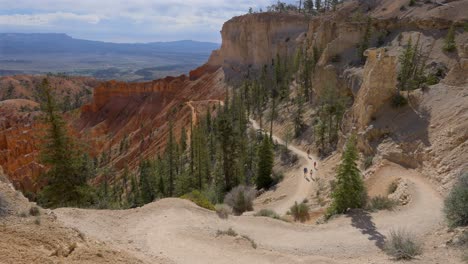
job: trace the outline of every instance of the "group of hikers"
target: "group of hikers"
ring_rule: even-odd
[[[307,177],[308,171],[311,179],[311,180],[315,181],[316,180],[313,176],[313,171],[314,169],[317,170],[317,163],[318,162],[314,161],[313,168],[309,170],[307,167],[304,167],[304,176],[307,180]],[[308,158],[311,159],[310,154],[310,150],[308,150],[307,153]]]

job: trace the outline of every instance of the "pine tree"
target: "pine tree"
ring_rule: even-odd
[[[146,204],[152,202],[156,197],[155,188],[154,177],[152,173],[152,167],[150,161],[146,160],[141,162],[140,167],[140,182],[139,180],[142,203]]]
[[[304,124],[303,116],[304,112],[303,106],[304,102],[304,98],[300,96],[298,97],[296,97],[296,105],[297,107],[293,117],[294,119],[294,135],[295,137],[299,137],[302,131]]]
[[[82,172],[83,168],[87,166],[83,158],[84,156],[81,148],[73,138],[68,133],[65,122],[59,113],[59,109],[51,87],[45,78],[39,88],[39,97],[41,101],[41,109],[44,114],[44,121],[48,126],[44,140],[45,142],[41,150],[41,159],[44,164],[49,166],[49,170],[43,175],[48,185],[41,191],[39,202],[44,206],[50,207],[67,206],[86,206],[92,204],[92,189],[87,183],[89,172]]]
[[[187,133],[185,127],[182,127],[180,141],[180,145],[182,153],[186,153],[185,152],[187,148]]]
[[[169,197],[172,197],[174,193],[174,173],[175,165],[174,156],[175,144],[173,132],[173,125],[172,121],[170,122],[169,123],[169,136],[168,143],[166,147],[166,152],[168,163],[169,184],[169,188],[168,193]]]
[[[453,52],[456,50],[455,33],[455,28],[453,23],[449,29],[444,41],[444,48],[443,46],[444,51],[449,52]]]
[[[266,137],[264,137],[262,143],[258,152],[258,170],[257,177],[256,181],[257,189],[265,188],[266,189],[270,187],[273,182],[273,180],[271,176],[272,172],[273,165],[274,159],[273,149],[271,141]]]
[[[304,3],[304,8],[305,12],[308,12],[306,13],[312,14],[313,12],[314,5],[313,0],[305,0]]]
[[[321,0],[315,0],[315,7],[318,12],[321,12],[322,10],[322,5]]]
[[[356,140],[354,135],[351,136],[346,145],[342,158],[341,163],[337,169],[336,184],[332,194],[333,201],[331,209],[332,213],[344,213],[349,208],[362,208],[365,204],[366,192],[361,174],[356,162],[359,158],[355,143]]]
[[[415,51],[412,44],[412,40],[413,39],[409,38],[407,45],[404,51],[400,56],[399,59],[400,65],[400,69],[398,73],[398,80],[399,82],[398,87],[398,91],[402,91],[409,90],[409,85],[408,85],[412,74],[414,66],[413,60],[415,55],[414,52]]]

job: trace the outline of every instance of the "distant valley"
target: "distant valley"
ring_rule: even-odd
[[[64,34],[40,34],[0,33],[0,76],[20,74],[29,74],[60,73],[66,75],[88,76],[103,80],[115,79],[125,81],[147,81],[170,75],[181,75],[204,63],[210,55],[212,50],[218,49],[221,44],[206,42],[199,42],[188,40],[169,42],[137,43],[133,44],[104,42],[76,39]]]

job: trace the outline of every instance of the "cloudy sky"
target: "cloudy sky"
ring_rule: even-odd
[[[224,22],[234,16],[246,13],[251,6],[255,9],[263,8],[277,0],[153,0],[4,0],[0,0],[0,32],[41,33],[66,33],[76,38],[116,42],[144,42],[182,40],[189,39],[202,41],[221,42],[219,32]],[[294,3],[297,0],[287,0],[283,2]]]

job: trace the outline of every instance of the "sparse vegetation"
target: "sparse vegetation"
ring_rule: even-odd
[[[452,24],[448,31],[447,35],[446,35],[444,43],[443,50],[447,52],[452,52],[456,51],[455,34],[455,26]]]
[[[247,186],[241,185],[234,188],[225,196],[224,203],[228,205],[233,208],[233,213],[237,215],[241,215],[243,213],[247,211],[253,211],[253,201],[256,195],[256,192],[254,188]]]
[[[235,232],[232,228],[228,228],[230,229],[224,231],[222,230],[217,230],[217,234],[215,235],[220,236],[225,235],[234,237],[238,235],[236,231]]]
[[[8,204],[2,193],[0,193],[0,217],[6,215],[8,212]]]
[[[280,219],[280,217],[275,211],[268,209],[263,209],[253,215],[255,216],[262,217],[268,217],[276,219]]]
[[[371,156],[366,156],[364,160],[363,166],[364,164],[364,169],[366,169],[370,168],[373,164],[373,158],[375,157]]]
[[[463,173],[460,177],[457,182],[453,187],[445,202],[444,213],[445,211],[446,218],[450,227],[464,226],[468,226],[468,173]]]
[[[398,181],[393,181],[388,187],[388,194],[393,194],[398,188]]]
[[[304,203],[299,203],[295,202],[295,204],[291,207],[289,211],[292,216],[293,216],[295,222],[296,221],[304,222],[306,221],[310,218],[309,213],[309,207]]]
[[[259,158],[258,166],[258,170],[256,182],[257,189],[267,189],[272,186],[273,182],[272,176],[272,171],[274,160],[274,155],[273,150],[272,143],[268,137],[264,137],[262,143],[258,152],[258,160]]]
[[[422,253],[422,248],[418,241],[416,241],[414,235],[404,230],[391,230],[387,240],[386,241],[384,247],[384,251],[390,256],[397,260],[409,260]]]
[[[242,237],[251,243],[252,248],[256,249],[257,247],[257,245],[253,239],[246,235],[242,235]]]
[[[371,211],[386,210],[394,210],[392,209],[396,206],[396,202],[393,200],[383,196],[377,196],[372,198],[371,198],[369,202],[368,203],[367,209]]]
[[[232,212],[232,208],[225,204],[217,204],[215,207],[216,212],[218,216],[222,219],[227,219]]]
[[[37,216],[34,221],[35,224],[37,225],[41,225],[41,218],[38,216]]]
[[[32,216],[39,216],[40,214],[40,209],[36,206],[34,206],[30,208],[29,213]]]
[[[394,108],[400,108],[406,106],[408,104],[408,100],[402,95],[398,93],[394,95],[391,100],[391,106]]]
[[[215,206],[201,193],[197,190],[195,190],[191,192],[182,196],[182,197],[180,198],[189,200],[193,202],[199,206],[209,210],[215,211]]]

